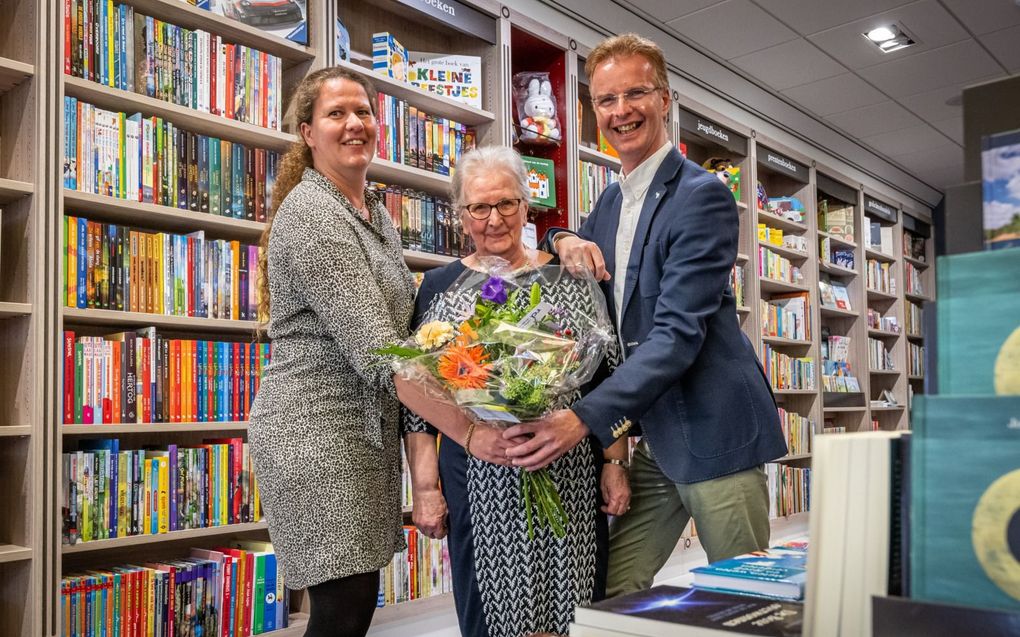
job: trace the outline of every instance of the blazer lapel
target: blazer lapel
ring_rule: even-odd
[[[595,242],[602,250],[607,271],[615,277],[615,260],[616,238],[619,225],[620,213],[620,207],[622,203],[622,191],[617,187],[613,200],[605,203],[606,210],[599,215],[605,215],[598,220],[603,222],[593,229],[592,236]],[[614,299],[614,283],[611,279],[608,283],[602,280],[599,284],[606,297],[609,313],[614,325],[618,325],[618,318],[616,312]]]
[[[667,185],[677,175],[684,160],[683,156],[674,148],[666,156],[657,171],[645,196],[633,239],[627,267],[623,301],[621,305],[622,316],[626,316],[626,312],[636,286],[644,246],[654,218],[661,204],[667,196]],[[619,206],[615,207],[617,223],[619,218]],[[614,230],[614,252],[615,250],[615,228]]]

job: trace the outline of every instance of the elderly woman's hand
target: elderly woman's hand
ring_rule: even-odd
[[[412,519],[415,526],[429,538],[440,539],[447,535],[447,504],[440,490],[437,485],[434,489],[414,489],[413,494],[413,503]]]
[[[555,243],[555,249],[562,265],[566,267],[571,273],[577,276],[584,270],[591,272],[596,281],[611,280],[611,274],[607,271],[602,252],[596,243],[582,239],[572,234],[564,233],[557,237]]]

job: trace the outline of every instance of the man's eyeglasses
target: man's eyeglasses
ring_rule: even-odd
[[[468,213],[473,219],[480,220],[488,219],[491,214],[493,208],[497,209],[500,215],[506,217],[511,216],[519,211],[519,206],[523,199],[521,198],[508,198],[492,204],[488,203],[474,203],[464,206]]]
[[[607,112],[612,110],[616,105],[621,96],[627,104],[635,104],[651,93],[661,90],[657,87],[646,88],[640,87],[636,87],[628,90],[620,95],[614,94],[607,94],[594,97],[592,101],[595,107],[602,112]]]

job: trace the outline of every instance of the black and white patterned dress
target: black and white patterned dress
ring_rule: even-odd
[[[463,637],[521,637],[537,632],[567,633],[575,607],[603,597],[608,549],[606,518],[600,510],[601,500],[599,481],[603,454],[596,439],[588,437],[549,467],[569,520],[566,538],[556,539],[548,529],[536,529],[536,539],[529,540],[525,512],[519,500],[520,469],[495,465],[466,455],[462,447],[447,437],[441,440],[439,455],[441,484],[449,512],[449,545],[453,574],[455,603]],[[455,293],[446,290],[466,269],[460,260],[426,274],[416,300],[413,327],[435,320],[457,321],[469,314],[477,293]],[[568,275],[559,281],[543,287],[543,299],[569,312],[563,323],[576,330],[581,321],[595,313],[584,287]],[[405,410],[403,431],[437,433],[421,419]],[[531,283],[527,272],[519,274],[517,282],[527,289]]]
[[[274,348],[251,412],[249,430],[250,451],[271,538],[288,587],[295,589],[381,568],[404,546],[402,531],[399,414],[390,367],[371,351],[405,337],[413,308],[414,282],[403,261],[400,240],[384,207],[374,195],[366,193],[372,223],[365,221],[333,183],[315,170],[307,169],[302,180],[286,197],[275,216],[269,242],[268,260],[271,312],[268,334]]]

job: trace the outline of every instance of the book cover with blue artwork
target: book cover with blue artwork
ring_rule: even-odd
[[[982,186],[984,239],[986,249],[996,249],[1020,247],[1020,130],[982,137]]]
[[[712,589],[727,592],[758,595],[790,600],[803,600],[807,569],[807,542],[792,542],[786,544],[748,553],[693,569],[695,587]]]

